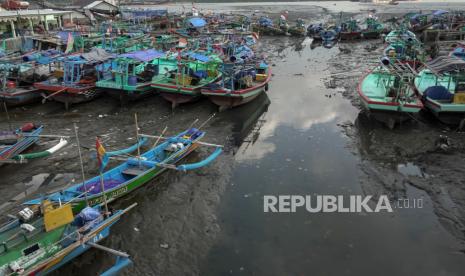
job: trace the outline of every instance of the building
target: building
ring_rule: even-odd
[[[38,10],[23,10],[5,11],[7,10],[0,11],[0,37],[4,39],[9,38],[15,38],[21,34],[25,34],[32,35],[36,32],[45,30],[45,31],[58,29],[62,27],[64,16],[68,16],[73,12],[69,11],[65,11],[48,9],[40,9]],[[72,17],[70,17],[71,21]]]

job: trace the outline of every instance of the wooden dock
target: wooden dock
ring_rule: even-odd
[[[465,39],[465,31],[449,30],[424,30],[421,36],[421,39],[423,43],[428,43],[442,41],[464,41]]]

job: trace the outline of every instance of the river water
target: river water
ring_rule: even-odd
[[[383,148],[385,153],[400,139],[407,139],[406,148],[413,148],[417,133],[430,134],[432,130],[418,127],[389,131],[368,122],[354,99],[355,89],[331,83],[331,73],[346,66],[358,70],[357,64],[369,62],[364,46],[342,45],[329,49],[312,45],[310,39],[276,37],[262,39],[259,48],[271,59],[273,76],[269,91],[247,105],[217,114],[205,128],[207,135],[204,141],[226,145],[224,154],[211,166],[189,173],[168,172],[139,190],[117,202],[115,207],[124,207],[134,202],[140,204],[112,228],[112,234],[103,245],[128,252],[134,262],[124,275],[429,275],[465,275],[464,249],[461,208],[465,202],[464,190],[452,180],[443,185],[433,167],[417,166],[409,160],[398,161],[398,156],[374,154],[373,147]],[[172,112],[170,106],[159,97],[155,96],[122,108],[113,100],[104,98],[63,111],[61,106],[53,102],[9,110],[14,123],[39,120],[46,125],[46,132],[73,135],[72,122],[78,123],[82,145],[92,147],[96,134],[105,134],[104,143],[110,150],[134,143],[134,112],[138,113],[142,133],[158,133],[168,124],[170,135],[183,130],[197,118],[204,121],[217,111],[215,106],[205,100],[183,106]],[[347,198],[352,195],[376,195],[387,194],[392,198],[422,199],[422,208],[395,208],[392,213],[309,213],[301,209],[295,213],[263,213],[263,195],[341,195]],[[37,195],[80,180],[80,167],[77,161],[76,142],[51,158],[34,161],[21,167],[7,166],[0,169],[3,176],[0,191],[4,202],[32,186]],[[325,10],[358,12],[368,5],[346,2],[295,3],[237,4],[220,4],[222,10],[249,11],[258,7],[277,13],[285,7],[307,13],[309,17],[321,19]],[[56,274],[94,275],[112,263],[113,257],[93,249]],[[188,158],[187,163],[208,156],[209,148],[202,148]],[[86,175],[96,174],[96,167],[85,152]],[[435,192],[410,178],[417,176],[436,187]],[[398,6],[430,5],[422,3],[402,3]],[[198,5],[206,9],[219,6],[206,3]],[[352,50],[352,55],[344,57],[340,51]],[[461,169],[454,172],[456,179],[465,172]],[[7,128],[7,122],[3,119],[0,126]],[[435,8],[450,4],[439,3]]]

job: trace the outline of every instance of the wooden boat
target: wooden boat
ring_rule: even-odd
[[[454,125],[461,124],[465,117],[465,61],[454,57],[439,57],[426,63],[426,69],[421,71],[415,80],[415,85],[418,91],[422,96],[425,107],[430,111],[443,123]]]
[[[215,56],[209,56],[191,52],[187,54],[189,60],[175,59],[157,59],[157,66],[162,72],[154,76],[151,83],[151,87],[156,89],[162,97],[171,103],[173,108],[180,104],[190,102],[198,99],[201,95],[201,88],[215,81],[221,77],[221,72],[217,70],[223,61]]]
[[[105,195],[108,202],[121,197],[131,192],[147,183],[159,175],[167,169],[187,170],[194,169],[204,166],[213,161],[221,152],[221,148],[219,146],[214,153],[204,160],[198,163],[183,165],[175,167],[175,164],[192,152],[201,144],[200,140],[204,137],[205,132],[193,128],[180,133],[173,137],[167,138],[164,142],[141,155],[140,158],[133,158],[125,159],[124,163],[104,173],[103,172],[104,193],[101,189],[101,177],[97,176],[79,184],[74,185],[62,191],[51,194],[44,198],[56,205],[60,203],[70,203],[75,212],[80,210],[86,206],[86,202],[91,206],[102,203]],[[43,199],[34,199],[24,203],[26,205],[36,206],[41,203]]]
[[[324,25],[320,23],[318,24],[312,24],[307,27],[307,36],[309,36],[313,38],[313,40],[320,40],[322,39],[320,33],[324,30],[323,26]]]
[[[387,34],[385,38],[385,42],[389,44],[397,42],[405,42],[407,41],[411,43],[420,43],[414,33],[410,31],[405,28],[398,28],[400,29],[393,30]]]
[[[37,126],[31,123],[27,123],[22,127],[14,131],[2,132],[0,136],[0,145],[0,154],[0,164],[5,163],[9,163],[21,153],[30,147],[39,140],[39,136],[44,128],[41,124]]]
[[[423,65],[423,63],[426,59],[426,55],[424,49],[421,44],[414,40],[403,41],[399,40],[391,43],[385,48],[383,52],[384,56],[390,59],[391,63],[397,62],[398,63],[408,63],[411,67],[416,69]]]
[[[423,106],[418,96],[414,87],[404,80],[409,79],[413,79],[414,75],[414,70],[407,65],[398,65],[383,66],[377,67],[365,76],[363,78],[358,87],[358,92],[363,105],[375,119],[386,124],[389,128],[393,128],[397,122],[401,122],[409,119],[420,111]]]
[[[153,49],[138,51],[119,55],[119,56],[112,61],[109,68],[103,72],[96,84],[97,87],[112,97],[118,99],[121,103],[138,100],[148,96],[152,95],[153,89],[151,86],[151,80],[154,75],[158,74],[158,67],[153,65],[157,59],[165,55],[166,54]]]
[[[265,17],[261,17],[258,21],[257,23],[252,25],[252,30],[259,33],[263,35],[285,35],[287,31],[279,26],[278,27],[274,26],[273,21],[269,18]]]
[[[269,67],[265,62],[262,62],[258,65],[243,64],[239,65],[229,64],[224,64],[222,79],[210,85],[206,86],[201,89],[201,93],[209,98],[214,103],[219,106],[221,110],[238,106],[250,102],[261,94],[268,90],[269,82],[271,78],[271,71]]]
[[[324,44],[327,44],[336,41],[339,37],[339,28],[334,26],[331,26],[325,29],[320,32],[320,36]]]
[[[298,36],[302,37],[305,36],[307,31],[305,26],[305,22],[301,19],[300,18],[296,20],[296,24],[288,29],[289,34],[290,34],[293,36]]]
[[[382,24],[378,22],[375,18],[371,17],[370,17],[365,20],[366,25],[366,28],[362,30],[362,37],[365,39],[375,39],[380,38],[381,34],[384,32],[384,28]]]
[[[58,102],[64,103],[66,111],[68,110],[70,105],[91,101],[100,95],[99,91],[97,91],[95,83],[97,79],[97,66],[107,61],[112,55],[101,49],[94,49],[93,51],[83,54],[69,56],[59,60],[63,64],[63,68],[55,71],[56,77],[52,77],[45,81],[34,83],[34,87],[45,93],[44,100],[50,98]]]
[[[18,217],[11,220],[0,228],[0,240],[2,244],[0,248],[0,275],[45,275],[56,270],[93,247],[105,249],[104,247],[97,244],[110,235],[110,227],[119,220],[121,216],[131,209],[135,204],[124,210],[119,210],[106,215],[102,214],[101,207],[88,207],[74,217],[70,205],[64,205],[54,208],[44,202],[43,209],[34,211],[26,208],[19,212]],[[119,271],[130,263],[129,255],[118,251],[120,257],[114,266],[106,272]]]
[[[340,25],[340,29],[339,36],[340,40],[351,40],[360,39],[362,35],[361,29],[360,28],[357,23],[357,21],[352,19],[345,22]]]
[[[20,82],[20,70],[19,65],[5,64],[0,64],[0,101],[4,102],[9,106],[19,106],[31,103],[38,101],[42,97],[37,93],[37,89],[30,85]]]

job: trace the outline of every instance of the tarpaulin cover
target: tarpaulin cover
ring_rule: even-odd
[[[203,27],[207,24],[205,20],[202,18],[191,18],[188,20],[190,27],[199,28]]]
[[[210,58],[209,57],[198,53],[191,52],[187,54],[189,57],[195,59],[199,61],[206,62],[210,61]]]
[[[132,52],[124,54],[119,55],[119,57],[124,57],[129,58],[136,59],[143,62],[147,62],[157,58],[162,57],[165,55],[164,53],[153,49],[148,49],[150,50],[145,50]]]
[[[91,207],[85,207],[79,214],[79,216],[86,221],[91,221],[96,219],[100,216],[100,212],[97,210]]]
[[[89,194],[97,194],[101,192],[101,186],[100,179],[99,179],[92,182],[88,182],[84,185],[78,186],[77,190],[81,192],[85,192],[87,190]],[[115,187],[116,187],[122,183],[122,181],[117,179],[105,179],[104,182],[104,189],[107,190],[111,189]]]
[[[259,20],[259,25],[262,26],[269,27],[273,26],[273,23],[271,19],[265,17],[261,17]]]
[[[436,10],[438,11],[434,11],[433,14],[434,16],[438,16],[449,13],[448,11],[442,10]]]
[[[459,47],[455,49],[454,48],[453,55],[462,59],[465,59],[465,48],[461,47]]]
[[[81,57],[90,63],[97,63],[105,61],[115,56],[103,49],[99,48],[93,48],[90,52],[81,54]]]
[[[453,96],[453,94],[448,91],[444,86],[432,86],[425,90],[424,95],[434,100],[451,100]]]

